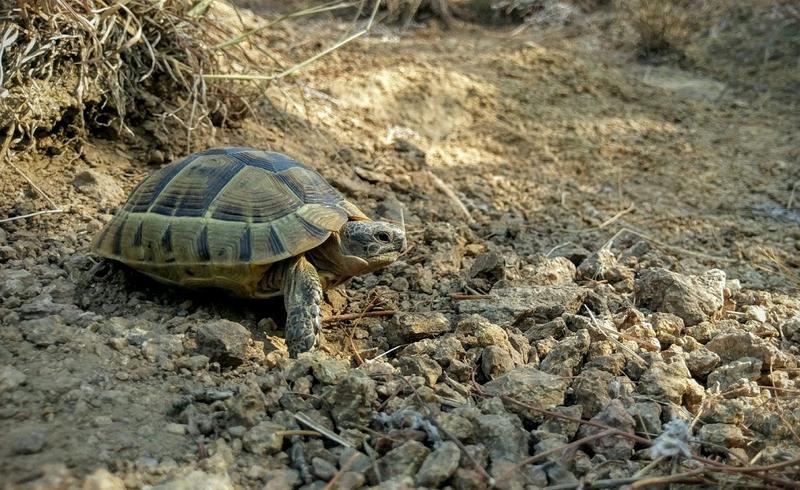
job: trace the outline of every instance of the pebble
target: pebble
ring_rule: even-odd
[[[19,455],[28,455],[38,453],[42,451],[47,441],[47,436],[48,432],[46,428],[40,427],[35,427],[31,428],[25,428],[16,430],[11,437],[11,453]]]
[[[436,488],[446,481],[455,471],[458,468],[461,454],[459,447],[453,441],[446,441],[437,448],[426,457],[415,478],[416,485]]]
[[[313,475],[325,481],[328,481],[336,474],[337,470],[336,466],[331,463],[325,459],[318,457],[314,457],[311,462]]]
[[[286,430],[283,426],[264,421],[251,428],[243,437],[243,447],[248,451],[259,456],[274,454],[282,450],[284,439],[282,432]]]
[[[623,402],[615,399],[610,401],[598,414],[591,418],[592,421],[600,423],[623,432],[633,434],[636,424],[634,419],[625,409]],[[605,437],[596,439],[587,443],[594,453],[605,457],[610,460],[628,460],[633,453],[635,442],[629,439],[620,437]],[[578,437],[581,438],[593,435],[604,430],[598,427],[585,425],[578,432]]]
[[[0,394],[16,389],[18,386],[22,385],[26,382],[27,376],[13,366],[5,365],[0,367]]]
[[[420,442],[414,440],[410,440],[393,449],[377,461],[378,468],[383,479],[391,479],[404,476],[411,477],[417,474],[418,470],[430,452],[428,448]]]
[[[387,338],[391,346],[414,342],[424,339],[439,336],[452,330],[451,324],[447,317],[443,314],[438,312],[431,312],[429,313],[401,313],[395,316],[391,322],[391,326],[387,332]]]
[[[229,476],[226,474],[210,474],[198,470],[194,470],[186,475],[172,479],[164,483],[152,486],[152,490],[233,490],[234,488]]]
[[[82,486],[82,490],[125,490],[126,488],[123,480],[117,476],[112,474],[106,469],[101,468],[96,470],[86,477]]]
[[[199,353],[207,356],[211,360],[217,362],[226,367],[235,367],[241,365],[247,358],[247,350],[251,337],[250,331],[242,325],[226,320],[219,320],[207,323],[199,327],[196,332],[196,339]]]
[[[508,395],[523,403],[539,408],[547,409],[563,404],[569,381],[561,377],[552,375],[539,370],[529,365],[523,365],[517,367],[505,374],[485,384],[484,389],[488,394],[497,396]],[[510,409],[536,422],[542,419],[541,415],[515,405]]]
[[[671,313],[683,319],[686,326],[692,326],[706,320],[713,314],[720,310],[724,303],[724,292],[726,276],[723,270],[712,269],[699,276],[678,274],[661,268],[652,268],[640,271],[635,281],[636,295],[637,300],[640,305],[655,312]]]
[[[165,427],[165,431],[171,434],[182,435],[186,434],[187,430],[187,426],[183,424],[173,423],[168,423]]]

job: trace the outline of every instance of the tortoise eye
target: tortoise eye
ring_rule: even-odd
[[[389,243],[391,239],[391,237],[389,233],[384,231],[379,231],[381,232],[377,232],[374,236],[377,241],[384,243]]]

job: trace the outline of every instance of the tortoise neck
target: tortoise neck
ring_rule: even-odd
[[[309,260],[317,269],[321,276],[326,273],[336,278],[338,284],[352,277],[360,274],[367,264],[364,260],[352,256],[346,255],[342,247],[338,233],[333,233],[323,244],[305,253]]]

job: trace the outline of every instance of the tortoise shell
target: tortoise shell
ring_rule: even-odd
[[[98,255],[124,263],[163,282],[186,286],[221,286],[245,296],[264,296],[255,292],[255,285],[269,265],[318,247],[349,220],[368,220],[365,215],[331,186],[315,171],[283,154],[248,148],[215,148],[189,156],[164,167],[140,183],[123,207],[96,239],[94,248]]]

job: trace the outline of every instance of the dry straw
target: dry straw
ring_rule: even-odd
[[[197,0],[193,3],[180,0],[82,0],[18,0],[0,5],[0,134],[5,134],[12,125],[16,128],[14,147],[25,141],[35,146],[36,136],[61,130],[80,138],[93,131],[130,131],[129,126],[153,119],[185,129],[187,150],[194,131],[212,128],[247,110],[253,97],[263,97],[264,82],[287,76],[367,32],[377,11],[377,7],[365,28],[311,57],[287,68],[264,47],[269,45],[268,36],[278,23],[287,19],[357,6],[358,2],[332,2],[263,22],[255,28],[247,26],[244,17],[254,25],[259,24],[255,17],[242,15],[230,5],[220,0]],[[252,74],[271,66],[274,74]],[[232,84],[231,79],[250,80],[249,84]],[[208,79],[223,79],[212,84]]]

